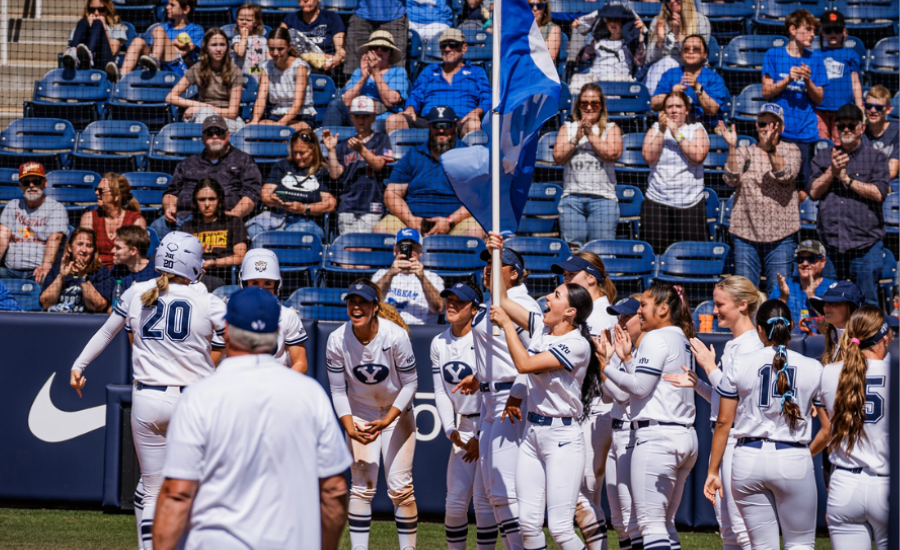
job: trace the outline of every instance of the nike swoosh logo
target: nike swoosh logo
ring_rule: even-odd
[[[50,394],[50,389],[57,373],[53,373],[40,390],[31,407],[28,419],[29,428],[33,435],[44,442],[55,443],[70,440],[105,426],[106,416],[106,405],[102,405],[72,412],[62,411],[53,404]]]
[[[392,347],[388,347],[386,348],[382,348],[382,351],[385,352],[389,351],[391,348]]]
[[[560,447],[562,447],[571,443],[571,441],[569,442],[561,442],[557,445]]]

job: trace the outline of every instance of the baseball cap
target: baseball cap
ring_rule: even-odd
[[[761,108],[757,116],[767,113],[774,116],[779,119],[782,125],[784,125],[784,113],[782,107],[776,104],[772,103],[765,103]]]
[[[20,165],[19,170],[19,179],[29,176],[37,176],[46,179],[45,169],[41,163],[33,162],[27,162]]]
[[[461,30],[453,28],[451,28],[443,31],[440,36],[439,40],[439,44],[441,43],[450,41],[455,42],[466,43],[466,39],[465,36]]]
[[[640,308],[640,301],[630,297],[620,301],[615,305],[607,307],[607,314],[618,316],[623,315],[633,315],[637,313]]]
[[[845,104],[839,108],[835,117],[835,121],[846,120],[851,120],[860,124],[863,120],[863,114],[859,107],[852,104]]]
[[[796,257],[805,252],[826,257],[826,251],[824,246],[819,240],[803,240],[795,251],[794,256]]]
[[[359,283],[350,286],[344,298],[345,302],[351,296],[356,295],[361,297],[368,302],[378,302],[378,297],[376,291],[368,285]]]
[[[434,123],[443,122],[457,123],[458,119],[456,114],[452,107],[446,106],[436,106],[431,109],[426,118],[429,125]]]
[[[846,26],[844,15],[837,11],[831,11],[823,14],[823,15],[820,19],[820,24],[823,31],[827,33],[831,30],[839,32],[844,30]]]
[[[277,332],[281,310],[281,305],[271,293],[256,287],[248,287],[240,290],[233,294],[227,304],[225,320],[228,324],[240,329],[260,334]]]
[[[809,300],[820,312],[824,303],[834,303],[847,302],[851,304],[851,312],[862,305],[864,302],[864,297],[860,289],[854,283],[847,281],[839,281],[831,284],[826,292],[821,296],[810,297]]]
[[[369,96],[360,95],[352,100],[349,110],[350,114],[362,114],[366,115],[371,114],[376,114],[374,102]]]
[[[524,270],[524,261],[512,249],[504,248],[501,255],[501,264],[513,267],[517,272],[520,279],[522,278]],[[481,259],[486,262],[491,262],[492,256],[490,250],[483,250],[480,255]]]
[[[551,272],[558,274],[564,274],[565,271],[572,272],[584,271],[598,279],[598,281],[602,281],[604,277],[598,269],[592,264],[583,258],[573,255],[571,255],[564,261],[556,263],[551,266]]]
[[[218,128],[225,131],[228,131],[228,127],[226,121],[222,116],[218,115],[212,115],[205,119],[202,125],[202,133],[211,128]]]
[[[460,282],[453,285],[453,287],[443,290],[440,295],[442,298],[446,298],[452,294],[464,302],[473,302],[477,304],[481,303],[475,290],[468,285]]]
[[[417,244],[421,245],[422,243],[421,236],[418,230],[410,228],[404,228],[397,232],[395,243],[399,243],[405,240],[410,240]]]

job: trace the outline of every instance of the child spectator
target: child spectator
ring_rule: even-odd
[[[343,63],[346,53],[344,46],[345,42],[345,26],[340,16],[333,11],[321,9],[320,0],[298,0],[300,10],[288,14],[281,23],[282,27],[296,30],[321,49],[327,58],[322,70],[327,72],[331,71]]]
[[[112,251],[113,258],[112,281],[122,281],[123,286],[126,290],[134,283],[146,281],[154,278],[158,275],[155,271],[155,266],[147,257],[150,244],[150,237],[147,230],[140,226],[133,225],[119,228],[116,232],[114,244]]]
[[[98,67],[105,67],[110,63],[115,64],[115,57],[119,50],[121,43],[127,39],[127,27],[120,23],[120,19],[111,0],[87,0],[82,18],[78,22],[69,39],[69,46],[62,59],[64,68],[86,70]]]
[[[264,35],[264,26],[262,20],[262,12],[260,6],[256,4],[244,4],[238,9],[235,29],[236,33],[232,40],[232,49],[234,62],[240,68],[244,74],[251,76],[259,82],[263,71],[262,66],[267,58],[267,41]]]
[[[81,227],[91,229],[96,233],[98,250],[101,261],[105,267],[110,269],[114,266],[113,250],[116,233],[119,228],[134,225],[146,229],[146,222],[141,214],[139,202],[132,196],[130,185],[126,178],[116,173],[105,173],[95,190],[97,198],[97,208],[83,214],[80,224]]]
[[[599,81],[632,81],[633,55],[623,36],[623,27],[624,23],[631,20],[629,11],[625,6],[614,4],[601,11],[600,16],[603,20],[596,23],[601,29],[592,44],[586,48],[583,55],[585,62],[592,57],[591,65],[587,73],[574,74],[571,78],[569,86],[572,96],[576,97],[585,83]]]
[[[888,116],[892,111],[890,91],[882,85],[876,85],[867,92],[864,105],[867,124],[863,137],[863,141],[886,155],[889,161],[890,180],[897,178],[900,170],[900,131],[898,125],[889,121]]]
[[[820,40],[821,44],[820,54],[823,58],[829,84],[825,87],[823,100],[816,108],[819,138],[840,142],[840,136],[835,126],[837,109],[846,104],[854,104],[863,109],[862,88],[860,80],[860,58],[853,48],[844,48],[844,42],[847,36],[844,17],[840,12],[833,11],[824,13],[820,20],[821,28]]]
[[[44,281],[39,300],[42,308],[52,312],[97,313],[106,312],[109,306],[114,284],[109,270],[101,264],[96,243],[96,235],[93,230],[80,227],[74,230],[63,255],[53,266]]]
[[[272,58],[264,61],[259,93],[254,108],[253,118],[250,124],[275,124],[290,126],[296,130],[314,127],[316,120],[316,110],[313,105],[313,94],[310,76],[310,66],[297,56],[291,45],[290,33],[287,28],[279,27],[270,32],[268,38],[268,51]]]

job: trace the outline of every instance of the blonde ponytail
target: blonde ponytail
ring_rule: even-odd
[[[399,312],[392,306],[388,304],[379,302],[378,317],[385,319],[396,324],[409,333],[410,329],[403,319]]]
[[[155,306],[160,295],[167,292],[170,280],[174,275],[167,273],[161,273],[159,277],[156,280],[156,287],[150,289],[144,292],[141,296],[141,302],[145,308],[149,308]]]

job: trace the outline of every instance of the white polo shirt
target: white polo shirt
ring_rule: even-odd
[[[270,355],[245,355],[223,359],[215,374],[193,384],[184,391],[169,426],[164,474],[168,478],[198,481],[199,487],[193,503],[185,548],[191,550],[202,548],[272,550],[291,548],[320,548],[321,538],[319,480],[343,473],[351,465],[352,459],[325,392],[315,380],[284,367],[283,363]]]

